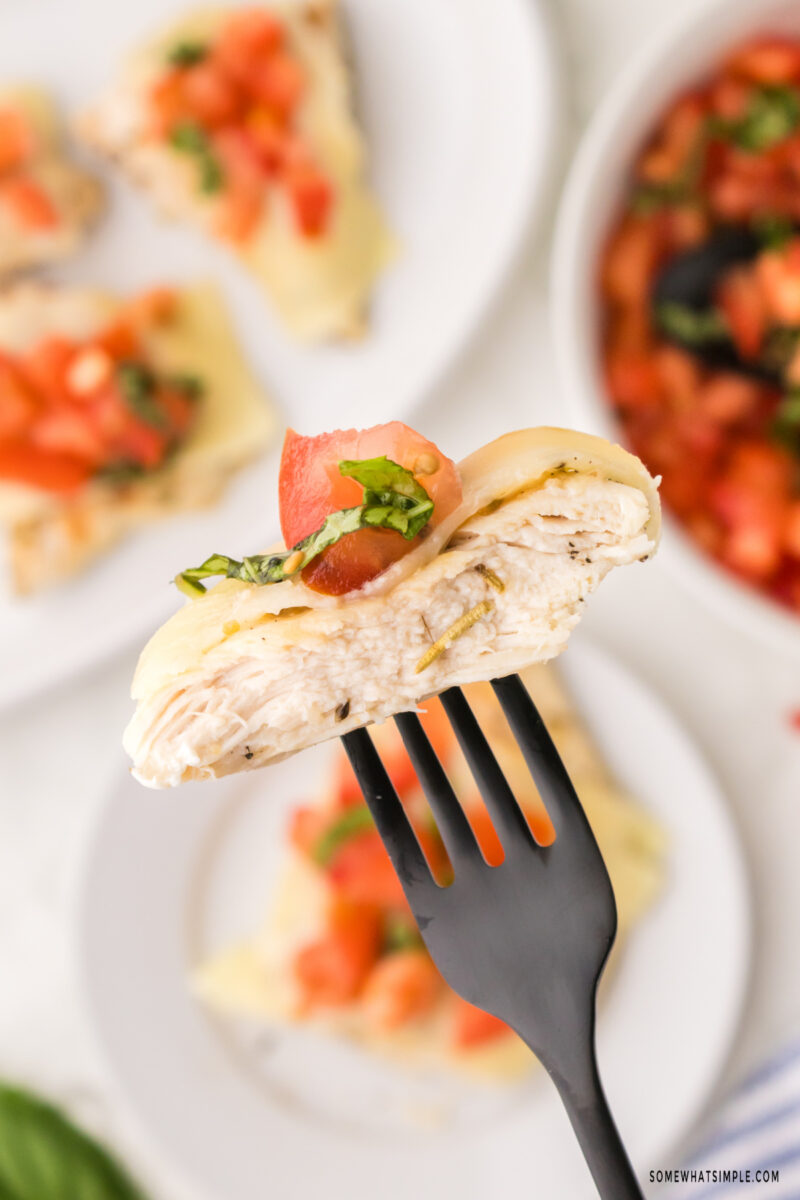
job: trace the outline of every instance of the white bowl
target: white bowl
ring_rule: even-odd
[[[586,130],[573,164],[562,199],[554,246],[551,282],[552,320],[560,380],[572,420],[578,426],[618,440],[621,432],[604,393],[599,354],[599,300],[595,272],[601,245],[623,195],[632,159],[671,98],[704,74],[733,42],[758,32],[787,32],[800,37],[800,0],[713,0],[681,13],[680,19],[662,31],[625,65]],[[676,521],[666,518],[662,553],[664,562],[681,575],[695,592],[741,630],[763,639],[781,652],[800,656],[800,620],[740,582],[694,546]]]

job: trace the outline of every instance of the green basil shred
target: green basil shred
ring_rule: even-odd
[[[171,131],[169,137],[170,144],[175,150],[193,157],[197,163],[201,190],[209,194],[219,191],[224,184],[224,173],[221,165],[214,154],[208,135],[200,125],[192,121],[185,121],[177,124]]]
[[[240,561],[215,553],[198,567],[187,569],[176,577],[175,583],[184,594],[194,597],[206,592],[202,579],[221,576],[261,585],[280,582],[296,574],[328,548],[350,534],[366,528],[381,528],[395,531],[407,540],[413,540],[430,521],[434,508],[433,501],[411,472],[386,457],[363,460],[342,460],[338,465],[340,474],[361,484],[364,489],[362,504],[330,514],[321,527],[288,550],[272,554],[249,556]],[[287,572],[286,565],[291,558],[293,567]]]
[[[344,811],[320,837],[313,849],[312,856],[315,863],[321,867],[329,865],[342,845],[359,835],[375,828],[373,819],[366,805],[357,805]]]
[[[172,47],[167,56],[167,60],[170,65],[178,67],[187,67],[195,65],[205,59],[208,53],[208,48],[206,44],[198,40],[185,40],[177,43]]]
[[[723,315],[715,309],[696,309],[690,306],[676,302],[663,302],[658,306],[656,314],[659,327],[665,334],[686,345],[697,346],[728,340],[729,330]]]

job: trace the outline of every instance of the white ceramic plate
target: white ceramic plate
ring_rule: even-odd
[[[624,195],[630,163],[670,100],[703,75],[733,43],[763,31],[800,36],[800,7],[795,0],[704,0],[681,8],[674,20],[625,64],[593,116],[575,156],[560,208],[552,262],[551,308],[555,345],[563,394],[576,426],[617,440],[621,433],[607,401],[598,352],[599,310],[596,263],[613,216]],[[659,559],[672,568],[704,603],[709,604],[732,624],[780,652],[800,658],[800,620],[739,581],[696,547],[677,522],[667,514]]]
[[[467,341],[509,267],[545,183],[557,112],[553,52],[539,4],[528,0],[493,0],[490,16],[482,0],[342,0],[352,40],[359,109],[368,135],[371,175],[401,245],[400,256],[377,286],[370,336],[357,345],[308,349],[292,344],[277,325],[259,289],[223,252],[189,231],[161,223],[134,189],[110,176],[112,206],[106,222],[80,259],[62,272],[62,277],[130,290],[156,281],[213,277],[224,289],[249,357],[290,423],[304,432],[375,423],[405,416],[432,386]],[[134,537],[69,586],[20,604],[0,594],[0,707],[53,682],[151,631],[174,601],[168,582],[181,566],[216,549],[247,554],[275,535],[275,453],[243,478],[213,513],[172,520]],[[192,4],[192,0],[141,0],[123,5],[101,0],[5,0],[0,15],[0,77],[49,82],[72,113],[101,90],[127,47]]]
[[[172,794],[148,792],[126,778],[106,806],[88,850],[78,901],[79,959],[90,1019],[123,1097],[196,1198],[262,1200],[265,1193],[295,1199],[399,1200],[484,1199],[487,1195],[567,1197],[582,1200],[595,1195],[554,1091],[543,1073],[509,1090],[406,1075],[346,1045],[302,1032],[266,1032],[214,1019],[192,1001],[185,980],[193,962],[255,928],[269,898],[288,808],[311,790],[331,751],[323,747],[262,772],[213,784],[188,785]],[[738,1022],[750,955],[749,897],[741,853],[722,796],[693,744],[656,697],[603,653],[576,639],[562,662],[566,680],[616,775],[657,817],[669,832],[670,850],[663,896],[629,941],[605,996],[599,1023],[599,1059],[609,1095],[635,1162],[641,1168],[659,1164],[691,1124],[719,1071]]]

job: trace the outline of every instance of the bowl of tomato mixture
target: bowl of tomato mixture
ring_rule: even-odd
[[[682,18],[627,65],[586,131],[563,197],[553,257],[553,319],[560,374],[576,423],[624,442],[662,479],[661,493],[668,517],[663,559],[739,626],[763,636],[779,649],[800,652],[800,3],[728,0],[705,5]]]

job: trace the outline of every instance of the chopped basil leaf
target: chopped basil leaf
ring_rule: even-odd
[[[198,596],[207,590],[201,581],[206,578],[222,576],[262,585],[280,582],[295,575],[325,550],[349,534],[365,528],[381,528],[395,531],[411,541],[431,519],[435,504],[411,472],[385,457],[366,460],[339,462],[340,473],[361,483],[364,488],[362,504],[330,514],[321,527],[290,549],[272,554],[246,557],[241,561],[219,554],[213,555],[198,567],[187,569],[175,578],[176,585],[185,595]]]
[[[774,214],[766,213],[753,217],[752,224],[754,232],[765,249],[780,250],[795,234],[795,226],[791,219],[782,214]]]
[[[178,151],[193,156],[198,164],[201,190],[207,193],[218,191],[224,183],[224,175],[221,165],[213,152],[209,138],[203,128],[195,122],[186,121],[178,123],[171,131],[169,137],[170,144]]]
[[[116,369],[116,378],[123,396],[130,410],[141,420],[155,428],[163,428],[165,424],[165,416],[155,400],[156,380],[151,370],[140,363],[132,362],[120,362]]]
[[[413,949],[422,948],[424,943],[417,927],[411,920],[395,915],[390,915],[387,919],[384,934],[384,950],[389,953]]]
[[[760,358],[762,363],[777,373],[781,374],[785,371],[800,345],[800,328],[784,326],[777,326],[768,331],[763,349]]]
[[[342,845],[352,838],[375,828],[373,819],[366,805],[358,805],[344,811],[321,836],[314,847],[312,855],[314,862],[323,867],[328,866]]]
[[[676,302],[664,302],[657,307],[656,314],[659,327],[665,334],[686,345],[697,346],[727,340],[729,336],[729,331],[723,315],[715,309],[698,309]]]
[[[167,59],[170,64],[177,67],[185,67],[194,65],[202,61],[208,55],[208,48],[206,44],[200,41],[185,40],[177,43],[168,53]]]
[[[774,439],[796,454],[800,454],[800,388],[793,388],[783,398],[774,416],[771,431]]]
[[[66,1200],[144,1200],[144,1195],[126,1172],[97,1141],[76,1127],[61,1111],[28,1092],[7,1084],[0,1084],[0,1196],[5,1200]]]
[[[784,86],[764,85],[754,90],[744,115],[736,120],[713,119],[710,123],[711,131],[718,136],[731,142],[743,151],[750,153],[761,153],[776,145],[793,134],[800,123],[800,93],[794,88]]]

